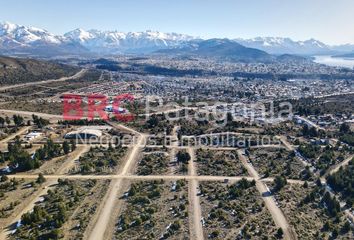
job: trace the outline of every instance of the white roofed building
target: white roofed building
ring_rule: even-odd
[[[102,136],[102,132],[101,130],[91,129],[81,129],[79,130],[70,132],[65,135],[64,138],[69,139],[97,139],[101,137]]]

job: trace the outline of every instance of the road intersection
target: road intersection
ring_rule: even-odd
[[[198,188],[199,182],[204,181],[235,182],[244,178],[250,181],[255,179],[257,188],[276,225],[283,230],[285,239],[297,239],[293,229],[289,224],[286,217],[277,205],[266,184],[275,180],[272,178],[261,178],[255,168],[248,162],[243,149],[228,147],[228,148],[207,146],[202,147],[212,150],[237,150],[238,158],[249,173],[249,177],[213,176],[207,176],[197,175],[195,163],[195,147],[182,147],[175,144],[171,145],[172,150],[185,149],[189,152],[191,159],[189,163],[188,175],[178,175],[174,174],[166,175],[150,175],[144,176],[134,175],[134,168],[142,151],[145,146],[147,135],[136,131],[136,130],[124,125],[115,123],[110,123],[111,126],[117,130],[127,132],[137,137],[135,144],[131,145],[124,163],[120,169],[114,174],[96,175],[77,175],[68,174],[74,160],[78,158],[89,149],[83,145],[72,157],[67,159],[58,173],[44,176],[47,180],[46,185],[33,196],[33,200],[29,205],[22,209],[21,213],[12,218],[13,222],[17,221],[21,218],[22,214],[31,210],[38,197],[45,195],[49,188],[60,179],[72,179],[83,180],[88,179],[107,180],[111,180],[108,190],[97,212],[93,217],[91,226],[87,231],[87,239],[94,240],[108,239],[110,236],[108,229],[114,225],[114,219],[112,219],[112,214],[120,196],[123,194],[129,181],[148,181],[161,179],[164,180],[175,181],[181,179],[188,181],[189,185],[189,200],[191,217],[190,221],[191,239],[195,239],[199,240],[204,239],[203,228],[201,221],[202,217]],[[35,179],[39,175],[19,173],[20,174],[9,175],[8,178],[27,179]],[[293,151],[295,148],[282,137],[282,145],[270,145],[264,147],[281,147]],[[34,114],[51,119],[56,119],[58,116],[47,114],[30,113],[26,112],[24,114]],[[338,171],[340,167],[349,163],[349,158],[339,165],[332,169],[330,173]],[[288,183],[293,184],[304,184],[304,181],[291,179],[287,179]],[[9,230],[1,232],[0,239],[4,239]],[[1,142],[2,143],[12,139],[13,136]],[[19,131],[26,131],[24,128]]]

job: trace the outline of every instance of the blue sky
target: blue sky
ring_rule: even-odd
[[[354,43],[354,0],[348,0],[124,0],[0,0],[0,21],[8,21],[24,25],[30,25],[46,29],[57,34],[61,34],[79,27],[87,30],[93,28],[103,30],[136,31],[153,30],[183,33],[208,38],[214,37],[245,38],[260,36],[272,36],[289,37],[295,40],[303,40],[314,38],[330,44]]]

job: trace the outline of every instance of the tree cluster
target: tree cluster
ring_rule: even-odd
[[[353,207],[354,205],[354,159],[352,159],[348,166],[344,168],[343,167],[339,169],[339,171],[327,177],[327,182],[330,187],[335,191],[341,194],[342,196],[346,201],[349,207]]]

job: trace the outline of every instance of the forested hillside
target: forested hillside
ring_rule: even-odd
[[[50,62],[31,59],[27,59],[4,57],[0,57],[0,85],[6,85],[23,83],[39,81],[50,79],[55,79],[63,77],[68,76],[74,75],[79,69],[71,66]]]

